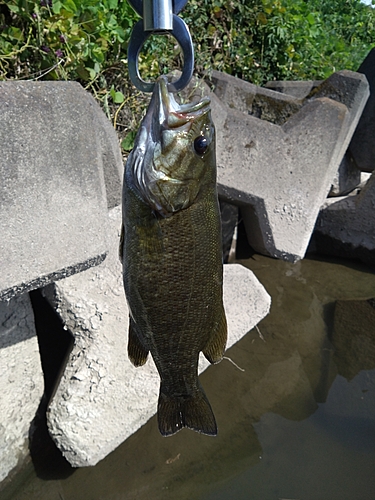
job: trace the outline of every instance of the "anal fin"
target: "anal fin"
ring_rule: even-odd
[[[128,346],[128,355],[130,360],[134,366],[138,367],[144,365],[147,359],[148,354],[149,350],[145,348],[140,339],[138,333],[137,335],[136,326],[132,318],[129,316],[129,323]]]
[[[216,331],[214,332],[206,346],[203,350],[203,353],[206,358],[211,364],[215,364],[221,361],[223,357],[225,350],[227,339],[227,323],[225,313],[223,305],[222,308]]]

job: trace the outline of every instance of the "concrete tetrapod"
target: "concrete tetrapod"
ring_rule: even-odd
[[[359,181],[360,171],[371,172],[375,169],[375,142],[374,138],[375,122],[375,47],[369,53],[358,69],[358,73],[365,75],[369,84],[370,95],[367,101],[350,143],[347,151],[340,165],[337,176],[334,180],[331,194],[336,196],[343,195],[355,188]],[[306,98],[313,89],[318,86],[321,82],[306,81],[305,82],[295,81],[274,81],[266,83],[266,88],[272,89],[290,95],[301,98]]]
[[[369,82],[370,92],[370,96],[363,111],[362,115],[349,146],[349,150],[357,167],[362,171],[371,172],[375,169],[375,82],[375,47],[369,53],[358,70],[358,72],[364,74]]]
[[[121,208],[117,207],[110,211],[110,248],[108,257],[101,265],[46,287],[45,294],[54,305],[67,327],[75,336],[75,344],[69,358],[62,378],[51,403],[47,414],[49,431],[60,450],[73,466],[87,466],[96,464],[142,426],[156,413],[159,388],[159,377],[151,357],[142,368],[135,368],[127,358],[128,311],[122,284],[122,271],[118,256],[119,229],[121,225]],[[224,266],[224,301],[229,327],[228,347],[235,343],[268,314],[271,299],[251,271],[239,265],[234,264]],[[202,359],[199,366],[201,372],[209,363]]]
[[[360,182],[360,171],[355,164],[351,154],[347,150],[332,181],[331,189],[328,196],[339,196],[347,193],[354,189]],[[323,83],[320,81],[271,81],[266,83],[265,88],[270,89],[303,99],[308,99],[310,92],[312,92]]]
[[[221,80],[219,95],[221,100],[212,98],[213,115],[217,130],[218,191],[221,200],[240,206],[250,244],[257,252],[295,262],[304,257],[321,205],[324,201],[368,96],[368,83],[363,75],[347,71],[335,74],[318,88],[312,98],[303,103],[299,100],[267,89],[257,90],[257,102],[267,99],[268,105],[267,110],[271,109],[271,100],[276,111],[272,119],[281,126],[233,108],[241,97],[234,99],[233,95],[247,92],[245,101],[249,104],[249,112],[264,117],[273,115],[269,110],[266,114],[259,111],[259,106],[254,107],[254,86],[230,76],[214,72],[214,77]]]
[[[324,254],[358,259],[375,268],[375,173],[373,173],[359,194],[336,198],[329,198],[322,207],[315,228],[311,242],[310,250]]]
[[[34,322],[34,316],[28,293],[7,301],[0,301],[0,441],[0,482],[5,479],[11,470],[29,453],[28,446],[31,425],[42,397],[44,389],[44,382]]]
[[[118,185],[107,183],[108,202],[112,207],[120,196],[120,185],[122,161],[117,135],[93,97],[76,82],[13,82],[0,82],[0,199],[0,299],[5,300],[88,268],[101,262],[105,257],[107,249],[104,227],[107,215],[107,205],[105,179],[118,177]]]

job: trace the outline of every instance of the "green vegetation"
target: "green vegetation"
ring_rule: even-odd
[[[190,0],[184,12],[185,19],[194,29],[193,35],[197,48],[197,66],[200,71],[208,70],[212,67],[238,76],[258,84],[274,79],[316,79],[327,78],[334,70],[345,69],[356,70],[375,42],[375,10],[357,0],[256,0],[250,1]]]
[[[356,70],[375,42],[375,10],[357,0],[189,0],[182,14],[191,29],[196,51],[196,69],[199,74],[209,74],[211,69],[218,69],[259,84],[274,79],[321,79],[340,69]],[[62,79],[77,80],[94,94],[125,139],[123,146],[130,149],[139,116],[148,99],[135,91],[128,80],[126,54],[129,37],[137,17],[126,0],[0,0],[0,79]],[[142,76],[147,79],[181,66],[181,56],[175,40],[169,37],[151,36],[142,51],[139,65]]]

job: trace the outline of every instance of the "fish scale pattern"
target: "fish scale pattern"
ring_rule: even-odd
[[[168,218],[157,218],[149,207],[139,200],[128,187],[126,198],[130,206],[130,219],[138,222],[126,224],[125,231],[126,249],[126,262],[124,268],[128,299],[132,313],[136,319],[138,335],[146,348],[151,351],[155,362],[164,379],[168,379],[171,386],[177,386],[174,392],[183,392],[181,385],[185,386],[184,392],[191,391],[197,384],[197,365],[199,352],[204,349],[218,329],[223,316],[222,291],[222,260],[220,242],[220,221],[215,190],[211,193],[201,193],[196,203]]]

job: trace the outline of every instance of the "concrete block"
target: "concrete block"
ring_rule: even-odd
[[[325,81],[283,81],[267,82],[266,87],[302,99],[308,99],[316,97],[328,97],[346,105],[348,109],[352,108],[356,114],[351,124],[352,128],[349,132],[347,140],[342,143],[342,149],[346,151],[342,159],[338,169],[333,179],[329,196],[340,196],[346,194],[357,186],[360,181],[360,171],[352,156],[351,152],[346,150],[348,143],[363,111],[366,102],[362,98],[356,91],[355,87],[359,84],[356,78],[351,78],[352,72],[346,71],[342,71],[334,74]],[[361,100],[353,105],[351,100],[354,94]],[[363,70],[358,72],[365,73]],[[342,151],[338,153],[341,156]],[[341,77],[345,74],[345,78]],[[348,86],[353,88],[345,88]]]
[[[231,109],[235,109],[263,120],[280,125],[282,125],[287,119],[298,111],[302,105],[302,101],[285,94],[275,93],[274,91],[259,87],[248,82],[232,76],[213,70],[211,80],[214,87],[214,92],[218,99]]]
[[[7,299],[96,265],[104,259],[107,249],[104,229],[107,216],[106,192],[103,169],[108,179],[121,178],[122,160],[115,131],[93,98],[77,82],[0,82],[0,112],[2,119],[0,125],[0,264],[2,271],[0,277],[0,300]],[[111,205],[120,193],[120,187],[109,186],[109,198]]]
[[[121,149],[119,142],[118,136],[112,124],[103,113],[100,108],[97,108],[97,119],[96,123],[98,127],[101,157],[99,159],[102,165],[106,192],[107,204],[107,208],[111,209],[121,204],[122,198],[122,185],[124,165]]]
[[[356,195],[349,195],[345,197],[327,199],[323,205],[315,226],[310,249],[315,252],[342,257],[358,259],[375,268],[375,174],[373,173],[363,189]]]
[[[41,400],[44,390],[44,382],[39,353],[32,308],[28,293],[8,301],[0,301],[0,482],[6,478],[11,470],[15,468],[20,460],[26,457],[28,453],[28,442],[31,424]]]
[[[121,223],[121,210],[117,207],[110,211],[111,228],[109,256],[101,265],[46,287],[45,294],[54,305],[75,338],[75,344],[69,357],[65,371],[47,413],[49,431],[60,450],[73,466],[87,466],[96,464],[144,424],[156,413],[159,385],[159,377],[151,357],[143,367],[135,368],[127,358],[128,311],[123,290],[121,266],[118,257],[119,230]],[[236,342],[260,321],[269,311],[270,297],[252,273],[241,265],[225,265],[224,282],[224,301],[229,327],[229,346]],[[207,367],[208,362],[200,360],[200,371]]]
[[[357,167],[349,150],[347,150],[343,157],[341,161],[338,169],[333,179],[330,191],[328,195],[330,197],[338,196],[342,196],[347,194],[358,186],[361,182],[361,171]]]
[[[365,75],[369,83],[370,91],[370,96],[364,109],[360,120],[350,143],[349,149],[357,166],[361,171],[372,172],[375,168],[375,48],[373,48],[361,65],[357,72]]]
[[[362,74],[346,70],[344,70],[333,73],[330,77],[324,81],[309,94],[307,101],[311,101],[312,99],[325,97],[341,103],[345,105],[349,112],[349,118],[342,131],[342,135],[339,141],[339,147],[335,150],[337,157],[331,160],[339,165],[346,151],[363,112],[365,106],[370,94],[369,84],[366,77]]]
[[[265,84],[265,88],[282,93],[292,96],[299,99],[304,99],[309,95],[311,91],[321,84],[321,81],[316,80],[316,81],[311,80],[307,81],[270,81]]]
[[[212,98],[212,112],[217,132],[218,191],[221,200],[241,206],[249,242],[257,252],[291,261],[295,261],[304,257],[320,208],[326,197],[347,145],[368,95],[368,84],[362,74],[344,71],[335,74],[317,89],[313,96],[303,104],[290,97],[286,107],[284,95],[267,89],[269,102],[273,99],[274,107],[281,110],[274,119],[280,122],[294,106],[298,110],[287,118],[283,125],[278,125],[232,108],[237,103],[223,88],[230,90],[232,84],[235,90],[234,95],[238,96],[244,83],[228,75],[221,76],[224,83],[220,88],[220,99]]]
[[[311,91],[307,99],[318,97],[327,97],[342,103],[347,107],[350,112],[349,128],[346,132],[345,138],[341,143],[341,149],[337,150],[338,159],[336,160],[339,166],[333,178],[329,196],[339,196],[344,195],[354,189],[360,182],[360,177],[361,173],[356,164],[348,147],[357,125],[360,119],[369,96],[369,89],[363,93],[358,92],[358,86],[366,82],[366,78],[360,77],[358,73],[354,73],[350,71],[345,70],[335,73]]]

